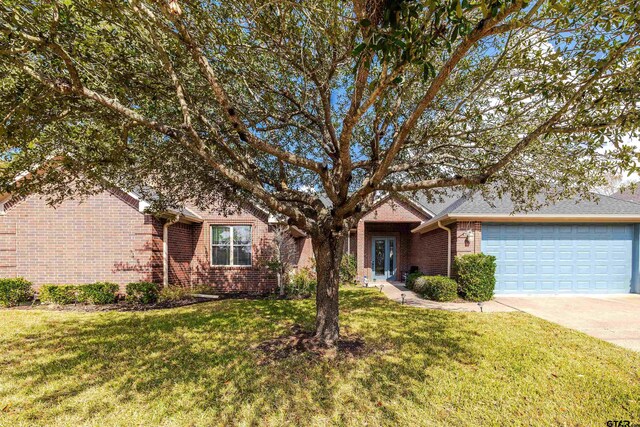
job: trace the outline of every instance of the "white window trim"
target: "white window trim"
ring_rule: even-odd
[[[209,228],[210,236],[210,266],[220,268],[249,268],[253,266],[253,224],[210,224]],[[246,264],[238,265],[234,264],[234,256],[233,252],[234,244],[234,227],[250,227],[251,231],[251,244],[235,245],[236,246],[249,246],[251,250],[250,264]],[[213,227],[228,227],[230,231],[229,252],[230,250],[229,258],[230,264],[214,264],[213,255],[213,249],[214,245],[213,238]],[[215,246],[227,246],[219,244]]]

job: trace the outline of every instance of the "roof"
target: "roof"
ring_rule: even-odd
[[[638,203],[640,203],[640,188],[635,189],[635,191],[631,189],[629,189],[612,194],[611,197],[616,198],[622,200]]]
[[[415,228],[413,232],[426,232],[438,227],[438,223],[445,224],[460,220],[530,222],[534,221],[539,222],[640,222],[640,203],[632,202],[609,196],[594,194],[594,200],[579,198],[568,199],[540,207],[539,209],[527,212],[517,212],[517,207],[508,196],[487,201],[478,193],[468,193],[462,195],[447,206],[439,205],[439,210],[434,217]],[[538,201],[544,204],[544,195],[538,195]]]

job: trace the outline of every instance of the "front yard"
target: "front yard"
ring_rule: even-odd
[[[31,425],[276,425],[443,425],[528,424],[606,425],[606,421],[625,419],[640,423],[640,355],[521,313],[486,314],[433,311],[397,305],[370,289],[344,289],[342,293],[342,330],[364,337],[372,353],[360,358],[313,359],[301,355],[264,364],[264,355],[251,346],[289,332],[293,324],[313,327],[313,301],[228,300],[174,309],[145,312],[73,312],[0,310],[0,426]]]

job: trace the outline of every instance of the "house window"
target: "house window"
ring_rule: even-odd
[[[252,257],[252,226],[227,226],[211,225],[212,256],[212,265],[217,266],[250,266]]]

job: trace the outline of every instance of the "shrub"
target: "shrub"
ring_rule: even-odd
[[[407,275],[405,286],[409,289],[413,289],[417,278],[424,276],[424,274],[418,271],[411,273]]]
[[[414,289],[416,292],[431,300],[438,301],[452,301],[456,299],[458,286],[455,280],[444,276],[421,276],[415,280]]]
[[[495,286],[495,275],[496,265],[494,256],[478,253],[480,254],[468,254],[455,257],[454,266],[458,280],[460,293],[466,299],[472,301],[486,301],[492,299]]]
[[[62,305],[75,303],[77,300],[77,295],[78,287],[73,285],[43,285],[40,289],[39,294],[39,298],[42,303],[48,303]]]
[[[287,294],[293,296],[308,296],[315,292],[317,285],[317,280],[314,272],[308,268],[302,268],[289,275],[287,286]]]
[[[190,294],[199,293],[189,288],[178,286],[168,286],[163,288],[159,290],[158,297],[158,301],[161,302],[178,301],[190,299],[192,298]]]
[[[344,254],[341,261],[340,270],[340,282],[343,284],[354,284],[357,272],[356,259],[352,254]]]
[[[149,304],[157,302],[160,292],[160,286],[157,284],[149,282],[135,282],[127,284],[126,289],[126,300],[129,302],[144,304]]]
[[[4,279],[0,279],[0,306],[4,306],[7,307],[16,305],[29,300],[33,297],[33,292],[31,288],[32,284],[23,278],[8,278]]]
[[[85,284],[77,287],[77,301],[81,303],[101,305],[99,304],[111,304],[115,303],[119,287],[116,283],[102,282],[98,282],[91,284]]]

